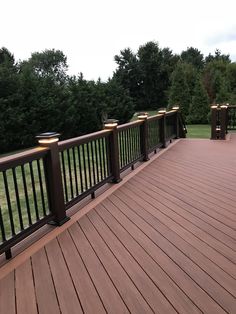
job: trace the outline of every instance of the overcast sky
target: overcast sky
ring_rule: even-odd
[[[191,46],[197,48],[206,55],[214,52],[217,47],[225,54],[230,54],[232,60],[236,62],[236,0],[230,0],[194,0],[166,0],[162,1],[156,0],[70,0],[0,0],[0,47],[5,46],[15,55],[16,60],[28,59],[32,52],[55,48],[62,50],[67,57],[69,68],[69,74],[77,74],[82,71],[86,79],[96,79],[100,77],[104,80],[111,76],[115,68],[114,55],[119,54],[120,50],[129,47],[136,52],[139,46],[149,41],[157,41],[161,48],[170,47],[176,54]]]

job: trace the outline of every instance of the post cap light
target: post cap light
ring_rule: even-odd
[[[158,114],[165,114],[166,112],[166,108],[161,108],[163,109],[158,110]]]
[[[211,109],[217,109],[218,107],[218,105],[211,105]]]
[[[55,132],[44,132],[46,133],[42,133],[36,136],[36,140],[37,139],[39,144],[49,144],[54,143],[59,141],[59,138],[60,134]]]
[[[104,127],[107,128],[113,128],[117,126],[118,124],[118,120],[114,119],[106,119],[108,120],[104,121]]]
[[[180,108],[180,107],[176,105],[177,106],[173,106],[172,109],[173,110],[179,110]]]
[[[140,114],[139,112],[137,116],[139,120],[140,118],[142,120],[143,119],[147,119],[148,115],[148,113],[146,112],[140,112]]]
[[[227,109],[228,108],[227,104],[224,104],[220,106],[220,108]]]

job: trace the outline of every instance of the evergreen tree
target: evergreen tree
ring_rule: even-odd
[[[189,111],[189,107],[191,102],[190,96],[189,89],[186,78],[186,74],[184,71],[184,66],[182,62],[178,62],[178,63],[175,69],[172,74],[171,79],[171,85],[169,93],[169,105],[170,109],[173,105],[179,105],[184,117],[188,116]]]
[[[195,84],[193,96],[191,106],[190,104],[189,114],[187,118],[187,123],[192,124],[203,124],[208,122],[207,119],[209,111],[210,111],[209,100],[208,96],[201,79],[199,75],[195,82]]]

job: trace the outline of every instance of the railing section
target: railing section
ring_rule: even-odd
[[[161,125],[160,121],[162,117],[162,115],[156,115],[158,116],[150,117],[148,120],[148,152],[150,153],[154,151],[155,153],[158,148],[162,147],[163,144],[161,140]]]
[[[22,154],[18,154],[8,157],[2,158],[0,164],[0,224],[1,228],[0,241],[0,254],[4,251],[10,255],[9,248],[53,218],[53,215],[50,210],[49,205],[47,184],[46,182],[44,164],[44,159],[48,152],[48,149],[34,149]]]
[[[133,168],[136,162],[148,160],[150,152],[156,152],[157,148],[166,147],[166,142],[176,137],[183,137],[185,133],[180,113],[176,110],[122,125],[117,127],[60,142],[51,142],[41,147],[0,159],[0,254],[5,252],[7,258],[11,258],[11,247],[32,233],[45,224],[50,222],[60,226],[69,219],[65,211],[88,195],[95,197],[95,191],[100,187],[108,182],[119,183],[120,179],[120,173],[129,167]]]
[[[232,106],[228,106],[227,111],[227,119],[226,117],[227,130],[236,130],[236,106],[234,105],[230,105]]]
[[[140,131],[142,122],[138,121],[119,126],[118,129],[118,135],[119,157],[119,165],[120,171],[123,171],[129,167],[133,165],[138,161],[142,159],[141,146],[141,133]]]
[[[64,196],[66,208],[70,207],[86,196],[90,194],[94,197],[94,192],[102,185],[112,179],[111,167],[110,166],[109,139],[111,131],[104,131],[98,132],[70,140],[67,141],[59,142],[60,160],[62,176]]]

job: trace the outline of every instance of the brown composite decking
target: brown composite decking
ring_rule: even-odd
[[[135,175],[128,177],[100,202],[91,203],[89,212],[79,219],[75,218],[46,236],[40,241],[5,265],[0,270],[0,314],[67,313],[186,313],[236,313],[236,240],[236,208],[236,135],[231,135],[230,140],[224,141],[196,140],[181,140],[139,170],[135,170]]]

